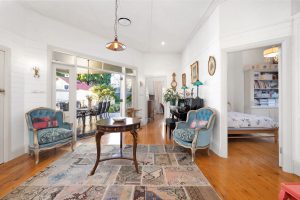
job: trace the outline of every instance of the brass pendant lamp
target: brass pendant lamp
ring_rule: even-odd
[[[115,37],[114,41],[111,42],[106,44],[106,48],[113,51],[122,51],[126,49],[126,45],[125,45],[122,43],[118,41],[117,30],[118,26],[117,28],[117,21],[118,19],[117,14],[118,4],[118,0],[115,0],[115,22],[114,27]]]

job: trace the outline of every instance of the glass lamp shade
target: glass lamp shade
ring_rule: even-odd
[[[122,51],[126,49],[126,46],[122,43],[118,41],[117,37],[115,37],[114,41],[106,44],[106,48],[113,51]]]
[[[200,81],[198,80],[194,82],[193,85],[196,86],[200,86],[204,84]]]
[[[182,86],[181,89],[188,89],[188,87],[186,86]]]
[[[279,47],[274,47],[264,50],[263,55],[264,53],[264,57],[270,57],[268,58],[272,57],[276,57],[278,55],[279,51]]]

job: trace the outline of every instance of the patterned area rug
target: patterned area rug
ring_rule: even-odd
[[[96,152],[95,145],[89,144],[85,144],[78,147],[74,152],[66,154],[56,161],[51,165],[28,180],[5,197],[3,199],[23,200],[27,200],[31,199],[36,200],[40,199],[45,200],[68,200],[87,199],[91,200],[95,199],[112,200],[159,200],[163,199],[170,200],[216,200],[220,199],[206,178],[198,168],[191,160],[191,157],[185,149],[175,145],[174,150],[172,145],[138,145],[139,174],[137,174],[132,161],[122,159],[105,161],[100,163],[94,176],[88,176],[89,173],[93,166],[96,156]],[[102,145],[101,150],[101,158],[114,157],[120,153],[119,147],[115,145]],[[128,156],[132,156],[132,145],[126,145],[123,150],[123,155]]]

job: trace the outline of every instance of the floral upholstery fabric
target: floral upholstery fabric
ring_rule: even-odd
[[[71,138],[73,133],[72,134],[72,130],[70,130],[63,128],[49,128],[45,129],[42,129],[38,131],[38,142],[40,145],[45,144],[56,142],[64,139]]]
[[[193,129],[175,129],[173,132],[174,136],[179,139],[186,142],[192,142],[194,138],[195,132],[195,130]]]

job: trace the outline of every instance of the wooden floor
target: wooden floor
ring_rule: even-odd
[[[282,172],[278,165],[278,150],[277,146],[272,139],[242,139],[229,141],[229,159],[223,159],[212,153],[208,157],[205,151],[197,151],[196,157],[196,163],[222,198],[233,200],[250,199],[259,200],[278,199],[278,194],[281,182],[285,182],[300,181],[300,177]],[[70,150],[69,146],[60,149],[42,152],[39,165],[35,165],[32,156],[24,155],[4,164],[0,165],[0,197],[4,196],[27,179],[46,167],[65,153]],[[155,120],[142,128],[139,132],[139,144],[168,144],[172,143],[165,131],[162,116],[156,116]],[[118,144],[119,140],[119,134],[111,134],[104,136],[103,140],[103,144]],[[94,137],[78,141],[77,145],[84,143],[94,143]],[[125,143],[131,143],[131,135],[125,134]]]

